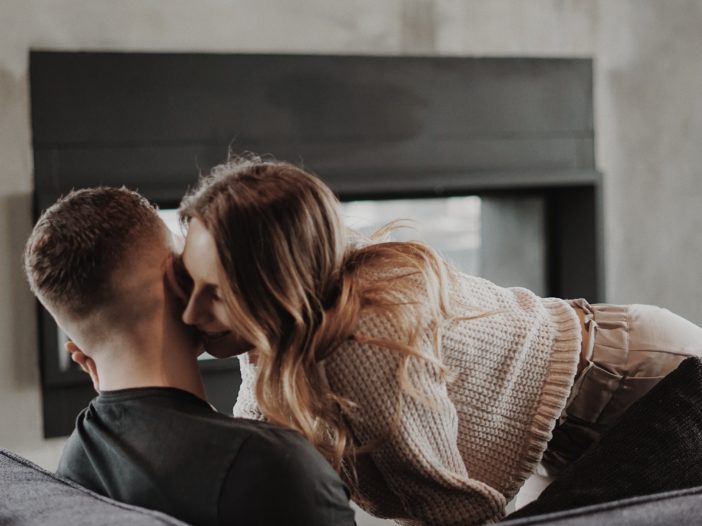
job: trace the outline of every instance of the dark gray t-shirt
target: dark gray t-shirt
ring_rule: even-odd
[[[354,512],[349,506],[349,490],[326,461],[309,442],[295,432],[265,423],[229,417],[213,410],[206,402],[187,392],[173,388],[150,387],[103,392],[78,416],[75,430],[68,440],[59,464],[58,473],[96,492],[127,503],[158,510],[193,524],[280,525],[320,526],[354,524]]]

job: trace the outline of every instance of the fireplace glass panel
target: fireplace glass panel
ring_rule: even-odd
[[[430,245],[462,272],[484,277],[502,286],[523,286],[541,295],[546,295],[546,277],[547,261],[546,254],[544,198],[539,196],[499,197],[460,196],[456,197],[413,199],[353,201],[342,203],[344,218],[348,226],[367,236],[390,221],[402,220],[411,227],[398,229],[392,233],[391,240],[419,240]]]

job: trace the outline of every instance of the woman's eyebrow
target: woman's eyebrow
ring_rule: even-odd
[[[184,262],[183,253],[177,256],[173,256],[173,265],[174,273],[181,285],[186,286],[191,289],[194,286],[195,280],[188,270]],[[220,288],[220,284],[211,282],[206,279],[199,279],[199,286],[205,289],[219,293]]]

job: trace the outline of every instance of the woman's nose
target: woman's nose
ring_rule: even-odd
[[[193,293],[188,299],[182,315],[182,319],[185,324],[194,326],[201,325],[205,314],[201,306],[200,295]]]

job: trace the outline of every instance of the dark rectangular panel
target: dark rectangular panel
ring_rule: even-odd
[[[547,192],[547,222],[550,260],[549,271],[549,293],[554,296],[565,298],[584,298],[593,303],[602,301],[602,269],[601,260],[603,249],[602,231],[599,216],[599,184],[590,186],[554,189]]]
[[[486,59],[443,57],[369,57],[343,56],[68,53],[33,52],[31,58],[34,139],[36,146],[75,145],[125,145],[144,144],[166,146],[207,143],[226,144],[233,142],[296,143],[299,155],[306,155],[306,145],[323,144],[353,145],[392,144],[436,145],[445,142],[563,136],[582,138],[592,137],[591,61],[574,59]]]
[[[505,180],[524,178],[522,186],[532,183],[531,172],[556,172],[577,181],[581,172],[594,170],[591,60],[573,59],[252,55],[33,52],[31,58],[32,109],[37,190],[51,197],[75,187],[103,184],[136,186],[148,195],[171,200],[195,181],[198,174],[225,159],[229,149],[267,154],[304,165],[322,176],[336,191],[385,193],[389,185],[411,194],[449,187],[456,191],[503,186]]]
[[[302,163],[319,174],[337,191],[342,191],[355,181],[360,185],[405,184],[411,179],[417,180],[441,177],[459,178],[456,182],[467,189],[485,186],[481,181],[486,178],[495,178],[495,185],[499,187],[500,172],[512,171],[514,178],[526,177],[525,172],[559,172],[567,185],[569,177],[577,181],[579,172],[586,172],[576,163],[582,140],[555,138],[537,139],[474,140],[469,143],[449,140],[434,144],[423,150],[406,143],[380,143],[366,146],[362,151],[344,144],[309,144],[305,146],[306,156],[297,155],[297,144],[236,143],[245,150],[276,152],[278,158]],[[199,174],[207,172],[212,166],[226,160],[228,145],[187,145],[176,146],[98,146],[38,148],[35,152],[37,186],[44,192],[64,193],[72,188],[104,184],[137,187],[148,193],[153,188],[181,196],[186,187],[195,183]],[[427,190],[424,185],[414,190]]]

